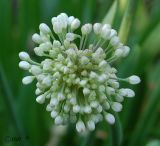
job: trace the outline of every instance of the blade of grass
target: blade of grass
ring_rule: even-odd
[[[119,31],[119,36],[122,42],[125,43],[126,43],[128,39],[128,35],[129,35],[133,20],[134,20],[134,16],[136,11],[137,5],[139,1],[140,0],[129,0],[128,3],[126,10],[123,17]]]

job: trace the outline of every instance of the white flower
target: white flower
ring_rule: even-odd
[[[19,64],[19,66],[20,68],[25,70],[29,70],[31,66],[28,62],[24,61],[21,61]]]
[[[125,98],[123,97],[134,97],[135,95],[134,91],[128,88],[120,88],[120,82],[123,81],[128,82],[131,84],[138,84],[140,81],[140,77],[133,75],[126,79],[124,79],[117,77],[117,69],[112,66],[112,63],[118,59],[128,55],[130,48],[121,43],[116,31],[108,24],[95,23],[93,26],[93,31],[91,34],[92,28],[92,24],[84,24],[80,29],[82,34],[73,33],[73,31],[80,27],[80,20],[64,13],[62,13],[56,17],[53,17],[51,21],[53,26],[52,30],[45,24],[43,23],[39,25],[40,34],[35,34],[31,37],[37,45],[34,49],[35,54],[40,57],[40,63],[36,62],[31,59],[28,53],[24,52],[20,52],[19,56],[22,61],[19,63],[19,67],[27,71],[32,75],[23,78],[23,84],[30,84],[34,79],[37,81],[35,94],[37,95],[36,101],[41,104],[43,103],[47,103],[46,110],[51,113],[51,116],[57,125],[66,125],[68,121],[76,123],[76,128],[78,132],[84,132],[87,130],[95,130],[95,124],[105,119],[110,124],[114,124],[115,120],[114,115],[110,114],[111,110],[115,112],[120,112],[122,109],[122,103]],[[94,42],[91,42],[89,34],[96,36]],[[111,51],[113,52],[107,55],[105,54]]]
[[[74,113],[78,113],[80,110],[80,106],[76,105],[73,106],[73,111]]]
[[[92,25],[90,24],[86,24],[82,26],[81,29],[82,35],[86,35],[90,33],[92,30]]]
[[[78,121],[76,124],[76,130],[81,133],[81,132],[85,132],[85,126],[83,122],[84,121]]]
[[[55,124],[60,125],[63,123],[63,120],[61,116],[57,116],[55,119]]]
[[[114,124],[115,122],[115,117],[111,114],[109,113],[105,115],[105,117],[106,121],[110,124]]]
[[[80,26],[80,22],[79,19],[76,18],[72,21],[71,26],[71,30],[75,30],[76,29]]]
[[[51,117],[54,118],[59,114],[57,112],[53,110],[51,113]]]
[[[36,78],[33,76],[27,76],[22,79],[22,83],[25,85],[29,84]]]
[[[130,50],[131,49],[127,46],[124,46],[123,50],[124,49],[123,53],[123,57],[125,57],[129,54]]]
[[[113,102],[111,106],[114,111],[116,112],[120,112],[122,109],[122,104],[121,104],[118,102]]]
[[[95,123],[91,120],[87,122],[87,126],[89,130],[93,131],[95,128]]]
[[[66,39],[69,41],[73,41],[75,38],[75,34],[71,33],[67,33],[66,35]]]
[[[28,53],[24,52],[20,52],[19,54],[19,58],[24,61],[29,61],[30,59],[30,57]]]
[[[128,82],[131,84],[139,84],[140,82],[140,78],[138,76],[134,75],[133,75],[128,78]]]
[[[32,65],[30,69],[30,72],[34,75],[38,75],[42,73],[42,69],[38,66],[34,65]]]
[[[45,95],[43,94],[39,96],[36,98],[36,101],[41,104],[43,104],[45,101]]]
[[[68,25],[71,25],[75,18],[73,17],[75,16],[70,16],[68,19]]]
[[[128,89],[128,88],[124,89],[123,88],[119,90],[121,96],[132,97],[136,96],[135,95],[134,91],[130,89]]]
[[[51,31],[49,27],[44,23],[41,23],[39,26],[40,31],[44,33],[44,34],[48,34],[52,32]]]
[[[40,35],[36,33],[34,35],[33,33],[32,39],[35,43],[39,44],[42,43],[42,40]]]
[[[110,45],[117,46],[118,46],[120,42],[119,38],[117,37],[119,36],[113,36],[111,39],[110,43],[112,44]]]
[[[103,39],[109,39],[110,38],[111,28],[110,30],[110,25],[105,24],[102,28],[101,31],[101,35]]]
[[[102,27],[101,23],[95,23],[93,26],[94,33],[97,35],[100,34],[101,28]]]

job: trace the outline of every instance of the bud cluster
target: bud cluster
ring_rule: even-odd
[[[45,58],[44,60],[39,63],[32,60],[27,52],[20,52],[19,54],[20,60],[19,67],[30,72],[33,75],[22,78],[23,84],[30,84],[33,80],[37,80],[35,93],[37,96],[36,101],[41,104],[48,102],[46,110],[50,112],[51,116],[54,120],[55,124],[60,125],[69,123],[68,121],[76,123],[76,128],[78,132],[82,132],[86,130],[95,130],[95,124],[105,119],[110,124],[115,124],[115,118],[110,111],[120,112],[122,109],[122,103],[125,97],[134,97],[135,95],[134,91],[128,88],[120,88],[119,81],[124,81],[133,84],[137,84],[140,82],[140,78],[134,75],[125,79],[118,78],[116,75],[117,71],[111,64],[118,59],[127,55],[130,51],[129,47],[123,45],[120,41],[115,30],[108,24],[103,25],[99,23],[91,24],[86,24],[81,27],[81,35],[74,33],[74,31],[80,27],[80,21],[72,16],[68,17],[64,12],[59,15],[52,18],[53,32],[47,25],[43,23],[39,25],[40,34],[34,34],[32,37],[33,41],[39,45],[33,49],[36,55]],[[95,35],[95,40],[93,43],[89,43],[88,39],[90,34]],[[78,46],[74,41],[75,39],[79,39],[80,44]]]

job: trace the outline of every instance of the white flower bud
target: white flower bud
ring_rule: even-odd
[[[130,84],[136,84],[140,83],[140,78],[138,76],[134,75],[131,76],[127,79]]]
[[[128,88],[124,89],[123,88],[119,90],[119,94],[122,96],[129,97],[134,97],[135,95],[134,91]]]
[[[57,98],[56,97],[52,97],[50,101],[50,105],[53,106],[55,106],[59,104],[59,102]]]
[[[111,87],[106,87],[106,92],[108,95],[112,95],[115,94],[115,89]]]
[[[32,83],[32,81],[36,78],[33,76],[27,76],[22,79],[22,83],[25,85]]]
[[[62,93],[58,93],[57,97],[59,101],[61,101],[65,99],[65,97]]]
[[[73,33],[67,33],[66,35],[66,39],[69,41],[73,41],[75,38],[75,34]]]
[[[76,20],[75,18],[71,24],[71,30],[75,30],[76,29],[80,26],[80,22],[79,19],[76,18]]]
[[[66,29],[67,27],[68,21],[68,17],[66,13],[61,13],[61,14],[57,16],[58,21],[60,22],[63,29]]]
[[[110,41],[111,45],[115,47],[119,45],[120,42],[119,37],[115,36],[113,37],[112,37]]]
[[[68,25],[71,25],[75,18],[73,17],[75,16],[71,16],[69,17],[68,18]]]
[[[60,125],[63,123],[63,120],[61,116],[57,116],[55,119],[55,124]]]
[[[42,84],[48,87],[50,87],[52,82],[50,81],[52,81],[50,76],[48,76],[44,78],[42,82]]]
[[[88,64],[90,60],[89,61],[88,57],[84,56],[82,56],[80,60],[80,62],[83,66],[84,65]]]
[[[53,42],[53,46],[54,48],[58,48],[61,47],[61,43],[59,41],[55,40]]]
[[[41,104],[43,104],[45,101],[45,95],[43,94],[39,96],[36,98],[36,101]]]
[[[101,36],[103,39],[107,39],[107,41],[110,37],[111,30],[110,29],[103,26],[101,30]]]
[[[125,57],[129,54],[130,50],[131,49],[127,46],[124,46],[123,49],[124,50],[123,53],[123,57]]]
[[[121,104],[117,102],[113,102],[111,106],[112,109],[116,112],[120,112],[122,109],[122,104]]]
[[[68,74],[70,70],[69,69],[69,68],[65,66],[63,69],[64,74]]]
[[[42,39],[40,35],[36,33],[32,35],[32,39],[35,43],[40,44],[42,43]]]
[[[121,49],[116,49],[114,54],[116,57],[120,57],[123,56],[123,50]]]
[[[78,113],[80,110],[80,106],[78,105],[74,105],[73,107],[73,111],[74,113]]]
[[[30,57],[28,53],[24,52],[20,52],[19,54],[19,58],[24,61],[26,61],[30,60]]]
[[[44,55],[44,51],[43,48],[39,47],[35,47],[34,50],[35,54],[38,56],[43,56]]]
[[[52,112],[52,108],[49,103],[46,108],[46,111],[50,112],[51,110]]]
[[[52,45],[51,42],[48,42],[40,44],[40,46],[38,47],[42,48],[43,51],[48,51],[52,49]]]
[[[92,25],[90,24],[86,24],[82,26],[81,29],[82,35],[86,35],[90,33],[92,30]]]
[[[53,110],[51,113],[51,117],[54,118],[59,114],[57,112]]]
[[[31,66],[28,62],[24,61],[21,61],[19,64],[19,66],[20,68],[25,70],[29,70]]]
[[[116,96],[116,101],[119,102],[123,102],[124,101],[124,97],[118,94]]]
[[[117,34],[116,30],[112,29],[111,28],[110,38],[115,37],[113,36],[117,36]]]
[[[115,123],[115,118],[112,114],[108,113],[105,115],[106,122],[107,121],[110,125],[111,123],[111,125]]]
[[[84,88],[83,90],[83,94],[86,95],[90,94],[90,90],[88,88]]]
[[[87,80],[81,80],[79,83],[79,85],[84,87],[87,83]]]
[[[99,82],[102,83],[106,81],[107,77],[105,74],[103,74],[99,76],[98,79]]]
[[[109,108],[110,110],[110,105],[106,100],[103,104],[104,108],[108,110]]]
[[[102,27],[101,23],[95,23],[93,26],[94,33],[98,35],[99,33],[100,35],[101,27]]]
[[[83,120],[82,122],[81,120],[77,122],[76,125],[76,129],[79,133],[84,132],[85,132],[85,126],[83,122]]]
[[[92,110],[90,106],[85,106],[84,108],[84,112],[88,114],[89,114],[93,111]]]
[[[134,91],[130,89],[126,89],[127,94],[126,97],[134,97],[135,96],[135,92]]]
[[[87,122],[87,128],[91,131],[95,130],[95,125],[94,121],[91,120]]]
[[[42,93],[42,92],[38,87],[35,92],[36,95],[38,95]]]
[[[62,33],[62,28],[60,24],[56,21],[56,22],[53,23],[53,29],[56,34],[58,34]]]
[[[101,68],[102,68],[106,67],[107,63],[104,59],[103,61],[100,62],[98,66]]]
[[[100,114],[102,111],[103,110],[101,105],[100,104],[97,108],[97,110]]]
[[[99,92],[102,92],[100,93],[105,92],[105,86],[104,85],[100,85],[99,88]]]
[[[96,101],[92,101],[90,104],[91,107],[96,108],[98,107],[98,102]]]
[[[74,97],[70,99],[70,103],[73,105],[76,105],[77,103],[77,101],[75,97]]]
[[[74,83],[77,84],[81,83],[80,82],[80,78],[76,78]]]
[[[42,69],[38,66],[34,65],[32,65],[30,69],[30,72],[34,75],[38,75],[42,73]]]
[[[51,33],[51,31],[49,27],[44,23],[41,23],[39,26],[40,31],[45,34],[47,34]]]
[[[89,77],[90,75],[90,78],[94,79],[98,76],[97,75],[95,72],[91,71]]]
[[[64,110],[67,114],[70,110],[70,106],[67,104],[65,104],[64,106]]]

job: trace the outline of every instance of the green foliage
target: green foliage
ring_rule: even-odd
[[[127,1],[119,0],[115,1],[109,0],[27,0],[15,0],[11,1],[7,0],[0,0],[0,86],[0,145],[3,146],[9,145],[10,146],[23,146],[32,145],[30,146],[46,145],[51,139],[51,130],[54,122],[43,106],[38,105],[35,101],[34,86],[22,86],[21,80],[25,72],[22,72],[18,67],[19,60],[18,55],[20,51],[25,50],[32,54],[34,45],[31,40],[31,35],[38,30],[38,25],[42,22],[50,24],[51,17],[55,16],[61,12],[65,12],[69,15],[73,15],[81,19],[83,23],[89,22],[93,23],[102,21],[112,23],[115,29],[119,29],[121,39],[131,47],[131,54],[118,65],[119,73],[123,78],[133,74],[136,74],[140,76],[142,81],[140,85],[135,88],[136,93],[136,97],[133,99],[125,101],[123,110],[117,118],[119,119],[116,125],[110,127],[104,122],[99,124],[94,132],[82,137],[76,133],[72,125],[69,126],[67,130],[63,135],[59,135],[55,141],[58,139],[58,145],[62,146],[71,145],[81,145],[86,146],[90,145],[125,146],[144,146],[159,146],[160,132],[159,133],[160,125],[160,77],[160,65],[159,61],[160,53],[160,0],[131,0]],[[15,137],[19,136],[25,139],[18,142],[12,141],[6,142],[6,136]]]

